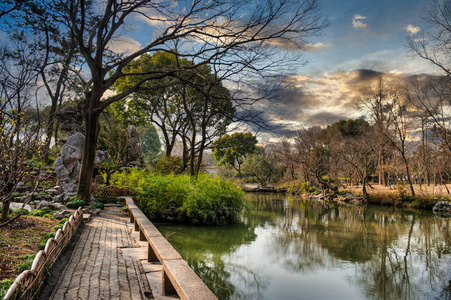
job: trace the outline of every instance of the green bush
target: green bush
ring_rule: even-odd
[[[84,201],[79,199],[80,198],[74,197],[70,199],[70,200],[66,205],[67,208],[76,209],[78,209],[80,207],[84,207],[86,205]]]
[[[41,210],[32,210],[30,213],[31,216],[35,216],[40,217],[44,216],[46,213],[45,211]]]
[[[103,210],[104,208],[104,204],[99,202],[100,203],[94,203],[93,202],[92,207],[97,208],[99,208]]]
[[[223,225],[235,222],[243,208],[243,203],[242,199],[244,194],[234,183],[215,177],[214,178],[204,175],[198,178],[193,188],[189,194],[186,200],[183,204],[182,209],[191,220],[192,223],[196,223],[212,225]]]
[[[11,285],[13,284],[14,280],[15,279],[5,279],[0,281],[0,299],[4,299],[3,298]]]
[[[96,198],[96,200],[100,203],[101,203],[105,204],[109,202],[107,198]]]
[[[14,193],[13,192],[11,196],[12,198],[21,197],[25,195],[23,193],[15,192]]]
[[[28,254],[30,255],[25,255],[19,258],[24,261],[23,262],[17,265],[15,269],[16,274],[19,274],[26,270],[30,270],[35,257],[35,254]],[[45,245],[44,246],[45,248]]]
[[[21,212],[22,215],[28,215],[31,213],[26,209],[22,209],[22,211],[19,207],[18,209],[10,210],[10,215],[14,216],[19,214]]]
[[[41,208],[42,211],[49,212],[53,210],[49,207],[48,206]]]
[[[129,212],[128,211],[128,210],[127,206],[123,206],[120,210],[125,213]]]
[[[150,174],[141,170],[135,169],[128,172],[117,173],[113,175],[113,179],[116,185],[127,186],[133,189],[141,209],[146,215],[153,219],[160,220],[174,220],[199,224],[203,224],[220,225],[230,223],[237,219],[243,207],[243,194],[234,183],[204,174],[200,174],[196,180],[192,179],[186,175],[177,175],[171,174],[167,175],[155,174]]]

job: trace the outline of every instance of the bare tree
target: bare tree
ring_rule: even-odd
[[[389,129],[393,122],[392,115],[390,112],[393,98],[392,97],[393,92],[391,87],[388,85],[386,80],[381,77],[372,82],[367,86],[362,89],[356,99],[360,106],[366,109],[370,112],[370,117],[376,128],[375,138],[378,142],[378,160],[379,184],[387,185],[387,172],[384,171],[390,151],[389,146],[389,141],[386,136],[389,136]]]
[[[39,108],[35,96],[37,86],[36,82],[39,70],[41,53],[35,49],[30,49],[28,44],[11,37],[11,44],[1,49],[0,70],[0,191],[0,200],[2,204],[2,212],[1,221],[7,222],[11,197],[16,190],[18,184],[24,177],[29,176],[34,166],[29,162],[32,154],[36,155],[40,152],[39,148],[42,134],[39,117]]]
[[[447,76],[451,75],[451,59],[449,55],[451,48],[451,2],[440,0],[439,1],[431,0],[424,11],[423,19],[427,22],[429,26],[426,30],[414,35],[408,36],[407,41],[413,55],[417,56],[426,60],[443,72]]]

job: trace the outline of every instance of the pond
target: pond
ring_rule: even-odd
[[[247,207],[239,224],[223,227],[210,227],[161,224],[157,227],[219,299],[393,299],[451,299],[451,238],[450,219],[436,217],[432,212],[403,210],[393,208],[369,206],[365,207],[322,202],[281,194],[255,194],[246,194]]]

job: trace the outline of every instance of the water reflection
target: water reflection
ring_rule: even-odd
[[[451,245],[449,219],[437,218],[432,213],[402,210],[380,207],[364,207],[348,206],[305,200],[295,197],[271,194],[247,194],[248,208],[244,211],[241,224],[225,227],[191,227],[171,225],[158,226],[161,231],[220,299],[451,299]]]

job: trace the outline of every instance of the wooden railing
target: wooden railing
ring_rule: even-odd
[[[91,191],[92,195],[98,198],[102,198],[115,199],[119,197],[126,196],[131,196],[132,194],[132,190],[128,187],[106,186],[104,186],[93,184],[91,186]]]
[[[213,300],[218,299],[182,258],[180,255],[149,220],[144,214],[134,203],[131,197],[120,197],[123,198],[128,209],[128,213],[130,218],[130,222],[134,224],[135,231],[139,231],[139,240],[148,242],[148,262],[160,262],[163,270],[163,285],[162,290],[165,295],[172,295],[177,294],[181,299],[188,300]]]
[[[77,230],[83,219],[83,214],[80,207],[69,219],[64,225],[63,228],[57,231],[54,238],[50,238],[47,242],[44,250],[38,252],[33,262],[30,270],[23,271],[15,280],[2,300],[25,299],[35,299],[44,282],[46,269],[51,267],[62,252],[66,247]]]

